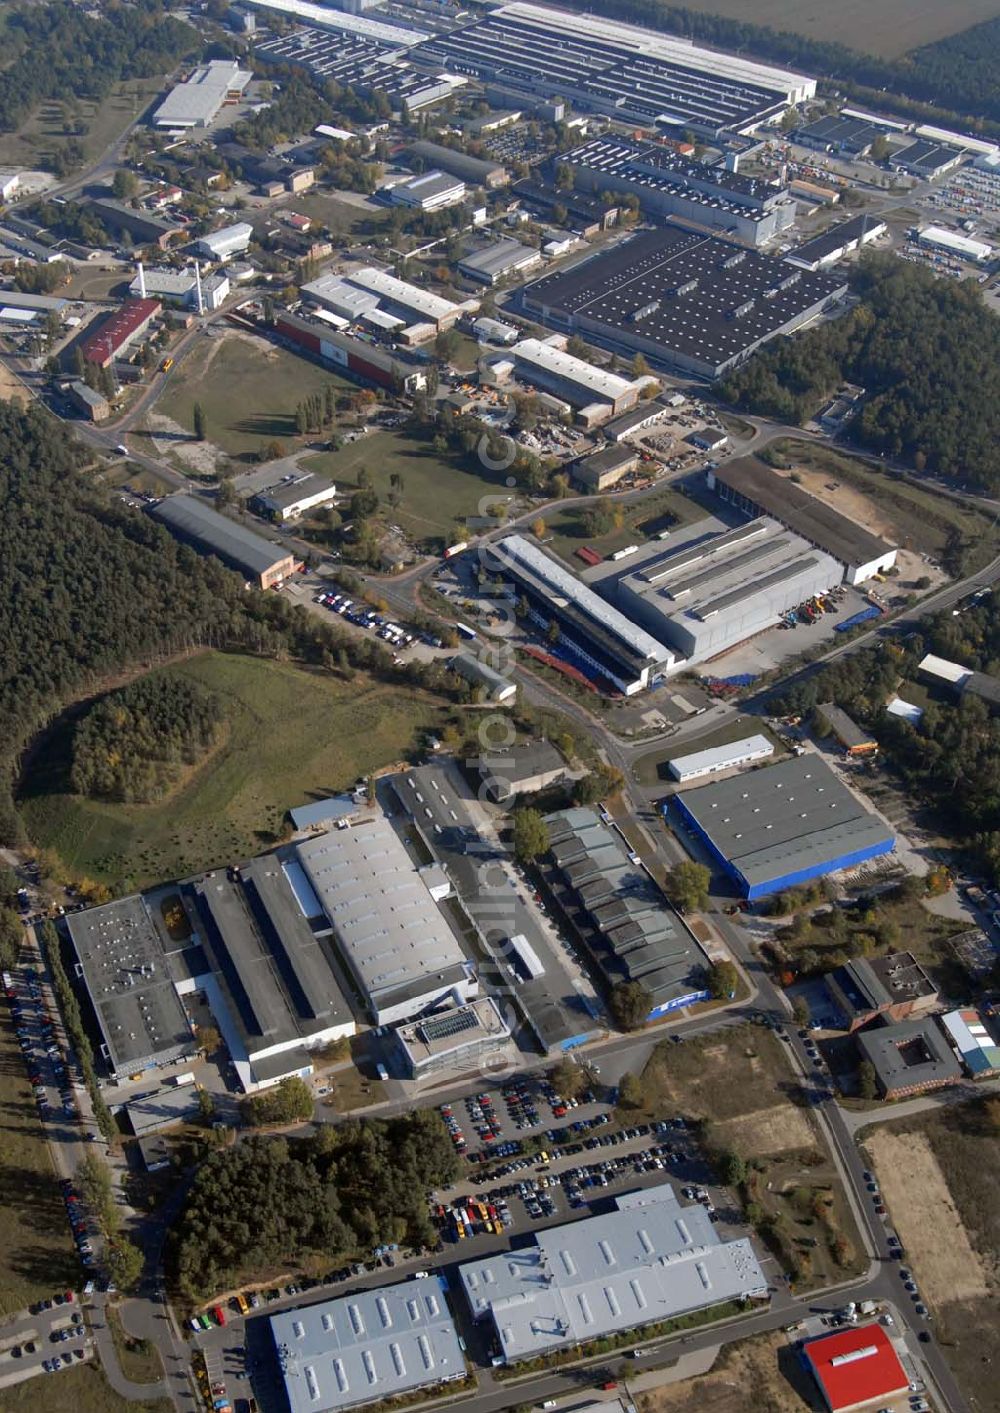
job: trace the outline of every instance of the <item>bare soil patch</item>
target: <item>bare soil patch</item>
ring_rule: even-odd
[[[806,1375],[783,1335],[778,1333],[726,1347],[713,1368],[706,1374],[683,1382],[666,1384],[639,1394],[634,1400],[638,1413],[802,1413],[811,1406],[804,1396]]]
[[[980,1258],[973,1247],[942,1170],[927,1138],[922,1134],[899,1135],[879,1127],[866,1143],[896,1227],[928,1298],[937,1306],[956,1300],[971,1300],[987,1296],[988,1288]]]
[[[715,1126],[715,1136],[726,1146],[748,1158],[811,1148],[815,1141],[810,1125],[803,1112],[786,1103],[728,1120]]]

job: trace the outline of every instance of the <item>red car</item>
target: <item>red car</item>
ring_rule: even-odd
[[[210,1313],[218,1326],[226,1326],[226,1316],[220,1305],[213,1307]]]

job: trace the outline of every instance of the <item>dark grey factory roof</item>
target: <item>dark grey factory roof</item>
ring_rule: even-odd
[[[945,147],[931,141],[919,140],[893,153],[891,159],[891,163],[933,173],[940,168],[953,164],[960,154],[953,148]]]
[[[831,731],[844,747],[858,747],[874,743],[874,738],[866,732],[841,708],[832,702],[818,704],[816,709],[829,725]]]
[[[760,769],[688,791],[677,798],[678,804],[702,829],[723,857],[731,861],[749,885],[765,882],[820,864],[830,864],[841,857],[893,839],[892,829],[862,803],[818,754],[811,752]]]
[[[240,880],[219,869],[187,886],[201,923],[206,949],[231,998],[233,1014],[251,1057],[258,1051],[351,1022],[351,1014],[328,960],[299,907],[276,854],[253,860],[240,870]]]
[[[226,562],[238,566],[249,575],[258,576],[265,574],[277,564],[290,557],[286,548],[257,534],[216,511],[196,496],[181,493],[164,498],[150,511],[154,517],[183,536],[194,540],[205,549],[216,554]]]
[[[793,140],[800,139],[833,147],[843,147],[850,151],[860,152],[871,145],[880,134],[879,129],[863,120],[836,115],[827,115],[796,130],[793,134]]]
[[[786,260],[792,259],[806,263],[827,259],[843,248],[858,241],[871,229],[885,226],[884,222],[877,217],[869,214],[862,214],[847,221],[836,224],[820,235],[788,252]]]
[[[664,356],[672,352],[719,367],[845,289],[844,279],[824,272],[792,271],[782,262],[729,241],[670,225],[635,237],[564,272],[550,275],[525,287],[524,298],[528,310],[546,308],[602,324],[614,331],[625,331],[664,346]]]
[[[123,1074],[139,1062],[176,1059],[194,1050],[191,1028],[172,981],[160,937],[141,897],[134,896],[67,916],[67,925],[115,1071]]]
[[[598,475],[629,465],[638,458],[638,450],[630,445],[613,444],[602,448],[580,459],[576,464],[580,469]],[[648,415],[648,405],[643,405],[642,411]],[[638,412],[639,408],[632,411]]]
[[[687,933],[648,874],[638,864],[632,864],[618,835],[589,807],[561,810],[546,817],[552,854],[567,884],[572,888],[589,918],[599,943],[594,954],[613,980],[642,980],[658,1005],[698,988],[697,975],[706,960],[692,937]]]
[[[886,1091],[957,1080],[962,1074],[961,1066],[944,1035],[933,1018],[927,1017],[889,1025],[881,1025],[857,1033],[857,1042],[863,1057],[873,1064],[881,1086]]]
[[[492,772],[501,774],[516,788],[517,781],[530,780],[536,776],[566,769],[565,761],[557,748],[545,739],[521,743],[506,750],[491,751],[487,762]]]
[[[283,510],[305,499],[333,489],[335,484],[327,478],[312,472],[300,475],[289,481],[281,482],[254,493],[253,500],[268,509]]]
[[[751,456],[725,463],[712,473],[716,481],[725,485],[845,565],[865,565],[885,554],[893,547],[832,507],[819,500],[755,457]]]
[[[193,1084],[177,1088],[160,1090],[143,1098],[127,1104],[126,1111],[133,1133],[139,1137],[188,1120],[199,1109],[199,1089]]]
[[[711,187],[718,198],[724,201],[731,198],[749,214],[754,209],[764,209],[782,194],[782,190],[761,179],[729,170],[722,165],[712,166],[681,154],[674,149],[627,139],[599,137],[593,138],[559,157],[561,162],[589,170],[603,170],[627,177],[631,174],[650,177],[656,185],[668,190],[675,189],[696,197],[701,186]]]
[[[973,671],[961,682],[961,690],[963,694],[971,694],[979,697],[992,706],[1000,706],[1000,678],[978,671]]]
[[[414,143],[408,150],[408,157],[421,160],[428,168],[437,167],[463,180],[481,184],[506,174],[504,167],[495,161],[487,161],[437,143],[421,140]]]

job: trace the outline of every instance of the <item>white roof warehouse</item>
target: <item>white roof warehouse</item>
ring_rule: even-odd
[[[505,1361],[510,1363],[707,1308],[729,1301],[765,1297],[768,1283],[748,1238],[723,1243],[703,1206],[682,1207],[671,1184],[619,1196],[616,1211],[535,1233],[534,1244],[460,1266],[459,1277],[475,1319],[491,1319]]]
[[[369,1290],[273,1316],[270,1327],[291,1413],[324,1413],[391,1398],[414,1389],[464,1378],[466,1369],[457,1331],[447,1307],[444,1280],[437,1275],[419,1283],[405,1283]]]

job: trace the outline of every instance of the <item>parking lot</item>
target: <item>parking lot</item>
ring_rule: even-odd
[[[0,1327],[0,1388],[43,1374],[53,1374],[93,1358],[93,1345],[73,1290],[57,1293],[5,1321]]]

